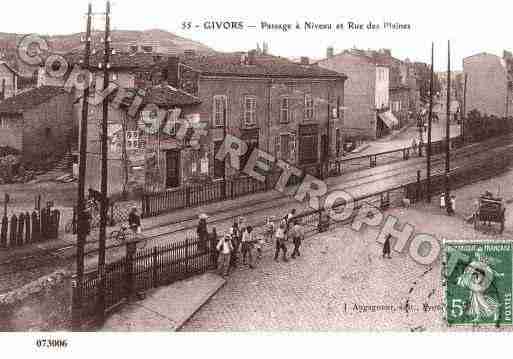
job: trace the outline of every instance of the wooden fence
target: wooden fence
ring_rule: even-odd
[[[0,234],[0,247],[5,249],[19,247],[28,244],[57,238],[60,219],[60,214],[59,210],[53,210],[45,209],[40,211],[27,212],[18,214],[14,214],[9,218],[4,215],[1,221]]]

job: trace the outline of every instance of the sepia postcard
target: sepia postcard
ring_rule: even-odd
[[[178,340],[178,333],[193,333],[191,351],[206,332],[224,333],[222,344],[211,338],[203,349],[229,347],[234,331],[251,335],[240,350],[257,352],[265,342],[262,333],[312,335],[329,332],[339,339],[356,332],[368,335],[396,333],[406,339],[470,335],[469,348],[486,336],[502,336],[513,329],[513,46],[511,42],[511,9],[499,1],[465,3],[435,1],[283,2],[185,2],[109,0],[22,0],[2,3],[0,15],[0,328],[0,346],[20,334],[31,332],[29,347],[36,352],[70,351],[74,345],[84,356],[88,339],[102,340],[117,332],[117,344],[147,340]],[[286,339],[287,346],[304,345],[302,337]]]

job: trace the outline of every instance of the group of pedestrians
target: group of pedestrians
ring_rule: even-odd
[[[263,247],[266,243],[269,244],[274,240],[275,246],[275,254],[274,259],[277,261],[281,253],[283,261],[287,262],[289,259],[287,257],[288,243],[292,242],[294,246],[292,253],[290,257],[293,259],[301,255],[300,251],[301,243],[304,239],[304,235],[302,227],[297,219],[294,219],[297,210],[293,209],[275,226],[274,216],[266,217],[263,233],[257,235],[251,225],[246,225],[243,217],[236,220],[226,233],[221,237],[216,246],[217,251],[219,252],[218,263],[218,272],[220,275],[227,276],[231,268],[236,268],[239,264],[239,260],[242,260],[242,266],[248,266],[252,269],[255,268],[255,259],[261,259],[263,254]]]

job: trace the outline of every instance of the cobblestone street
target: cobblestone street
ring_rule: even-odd
[[[195,331],[300,330],[401,330],[406,331],[447,330],[443,320],[443,296],[440,278],[441,267],[438,259],[431,268],[418,264],[409,257],[408,246],[402,254],[392,251],[392,259],[381,259],[381,245],[376,242],[377,230],[369,227],[357,233],[346,226],[307,238],[304,243],[301,258],[287,262],[273,262],[273,252],[269,247],[263,259],[254,270],[246,268],[236,270],[228,279],[227,284],[184,326],[183,331]],[[414,225],[416,233],[429,233],[450,239],[469,239],[482,238],[483,234],[475,231],[459,217],[447,217],[433,206],[429,208],[392,210],[386,213],[396,216],[403,224],[407,222]],[[477,330],[487,330],[480,326]]]

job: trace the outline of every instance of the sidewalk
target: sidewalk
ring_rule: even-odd
[[[131,303],[122,307],[120,310],[109,317],[101,330],[102,331],[114,332],[121,331],[125,332],[130,331],[177,331],[215,294],[225,285],[226,280],[216,274],[210,273],[206,273],[185,280],[176,282],[168,286],[159,288],[146,293],[146,298],[140,301]]]

